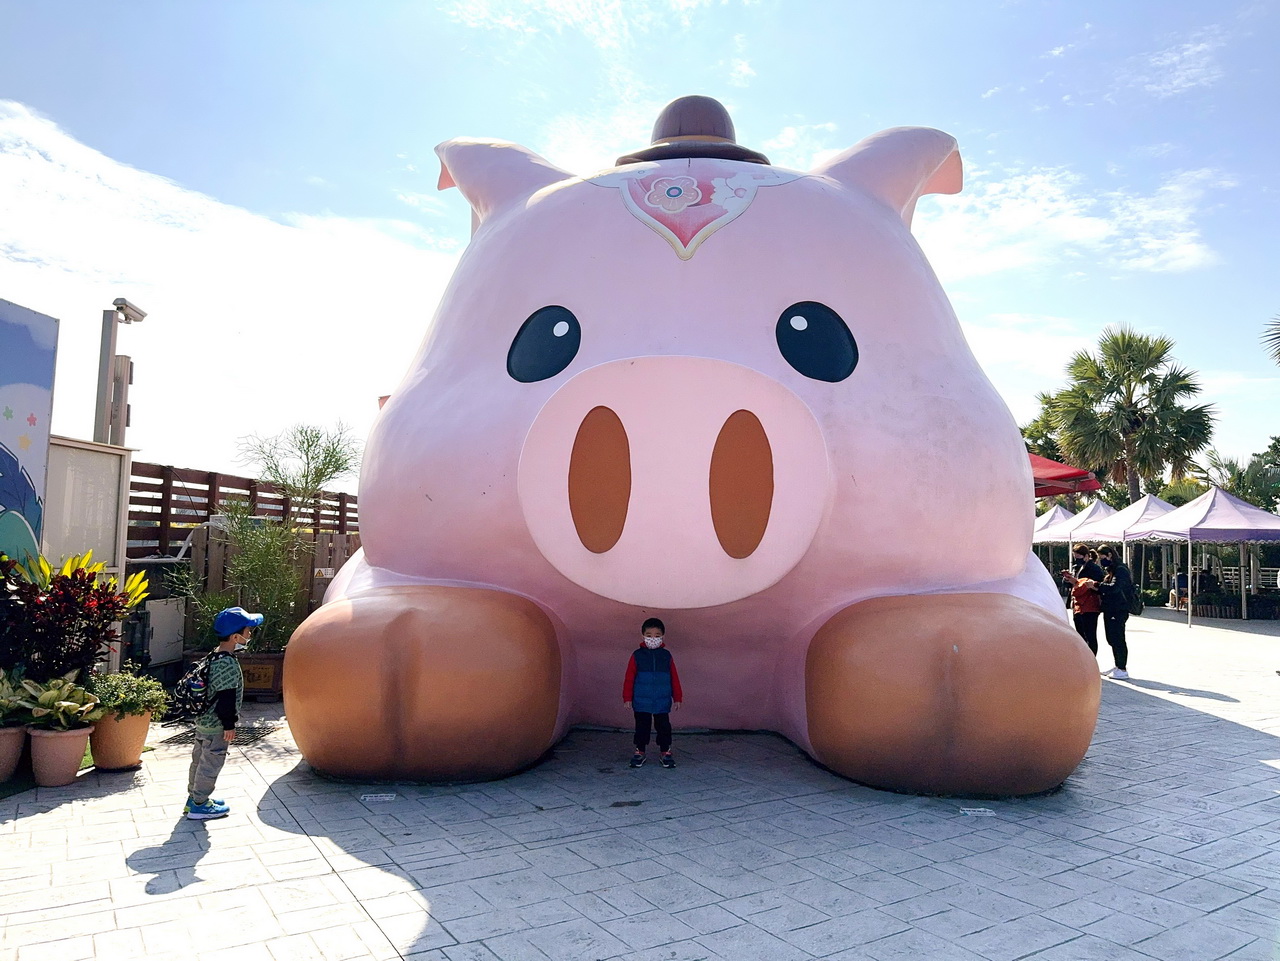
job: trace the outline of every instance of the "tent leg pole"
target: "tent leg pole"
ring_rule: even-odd
[[[1248,616],[1245,579],[1246,569],[1246,551],[1245,544],[1242,540],[1239,545],[1239,586],[1241,602],[1241,614],[1242,620],[1249,620]]]
[[[1188,536],[1187,543],[1187,626],[1192,627],[1192,540]]]

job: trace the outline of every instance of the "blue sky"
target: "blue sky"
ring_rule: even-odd
[[[469,215],[458,192],[436,193],[435,143],[461,134],[517,140],[571,171],[586,173],[647,142],[658,109],[679,94],[708,93],[730,106],[740,141],[800,170],[888,125],[934,125],[957,136],[967,169],[963,194],[922,200],[915,229],[955,305],[973,349],[1020,422],[1036,413],[1035,392],[1060,387],[1065,359],[1115,322],[1174,338],[1178,361],[1200,372],[1206,399],[1220,408],[1216,447],[1234,457],[1263,449],[1280,427],[1280,370],[1264,356],[1257,338],[1280,307],[1276,231],[1280,9],[1273,3],[1146,2],[837,3],[726,0],[394,2],[0,2],[9,42],[0,69],[0,296],[63,320],[53,428],[81,437],[91,433],[100,310],[122,295],[151,312],[144,324],[120,329],[120,349],[137,363],[130,442],[145,460],[235,471],[236,436],[343,419],[363,434],[421,338],[468,231]]]

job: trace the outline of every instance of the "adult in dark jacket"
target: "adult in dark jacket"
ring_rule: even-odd
[[[1089,558],[1089,550],[1085,544],[1075,544],[1072,548],[1072,570],[1062,572],[1063,579],[1072,586],[1072,609],[1074,626],[1091,651],[1096,655],[1098,650],[1097,633],[1098,620],[1101,615],[1101,596],[1094,585],[1103,580],[1104,572],[1100,566]]]
[[[1126,640],[1126,622],[1129,616],[1134,587],[1132,576],[1128,568],[1110,546],[1104,546],[1099,549],[1099,561],[1104,573],[1103,579],[1096,584],[1101,600],[1102,620],[1106,639],[1113,652],[1116,667],[1102,674],[1113,679],[1129,679],[1127,670],[1128,652]]]

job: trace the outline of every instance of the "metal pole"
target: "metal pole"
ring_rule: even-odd
[[[1239,543],[1239,586],[1241,602],[1241,616],[1244,621],[1248,619],[1245,578],[1247,558],[1245,544],[1243,541]]]
[[[114,309],[103,310],[100,352],[100,360],[94,431],[94,441],[98,443],[110,443],[111,406],[117,326],[120,314]]]
[[[1190,628],[1192,624],[1193,596],[1191,574],[1190,576],[1192,550],[1190,534],[1189,532],[1187,546],[1188,593],[1187,613],[1188,612],[1187,626]]]

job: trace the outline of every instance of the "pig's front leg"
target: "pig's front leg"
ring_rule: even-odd
[[[445,586],[380,587],[324,606],[298,627],[285,652],[285,710],[299,749],[315,769],[332,775],[438,781],[468,781],[501,777],[534,763],[553,743],[560,692],[561,660],[553,625],[540,608],[524,598],[496,590]]]
[[[1093,655],[1057,612],[1005,593],[971,593],[885,597],[862,601],[839,612],[817,631],[808,649],[805,672],[808,733],[816,758],[837,772],[864,783],[896,790],[948,794],[1015,795],[1044,791],[1059,785],[1082,759],[1093,735],[1100,695],[1100,680]]]

